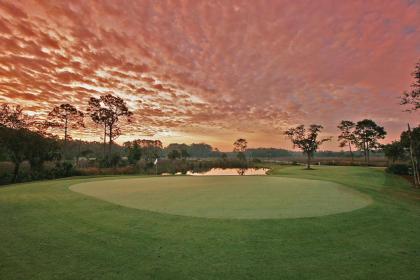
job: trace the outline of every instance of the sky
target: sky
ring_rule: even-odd
[[[181,1],[84,1],[80,0],[64,1],[0,1],[0,103],[20,104],[31,114],[43,119],[56,104],[69,103],[85,111],[89,97],[111,93],[125,99],[134,114],[134,122],[123,126],[123,134],[116,142],[141,138],[162,140],[164,144],[205,142],[225,151],[232,150],[232,144],[238,137],[247,138],[250,147],[274,147],[291,148],[291,144],[282,134],[286,128],[302,124],[320,124],[324,126],[324,136],[337,136],[337,123],[344,119],[356,121],[370,117],[389,132],[385,142],[396,140],[408,121],[419,124],[419,113],[407,113],[399,104],[398,96],[412,84],[411,73],[420,57],[420,0],[314,1],[201,0]],[[71,132],[73,138],[100,141],[99,130],[91,122],[87,129]],[[336,140],[324,145],[323,149],[339,150]]]

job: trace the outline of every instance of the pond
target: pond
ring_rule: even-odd
[[[223,175],[228,176],[237,175],[235,176],[242,175],[246,175],[244,176],[253,175],[266,175],[266,174],[269,169],[267,168],[224,168],[226,169],[218,168],[213,168],[209,170],[201,172],[189,171],[188,170],[187,175],[198,176],[218,176]]]

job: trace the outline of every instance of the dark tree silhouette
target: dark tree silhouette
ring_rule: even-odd
[[[170,160],[174,160],[180,158],[181,156],[180,152],[177,150],[172,150],[167,154],[169,155],[167,155]]]
[[[382,148],[386,157],[394,163],[399,160],[402,160],[406,159],[406,155],[404,147],[400,141],[394,141],[390,144],[387,144],[382,146]]]
[[[354,133],[355,123],[351,121],[346,120],[342,120],[338,126],[338,128],[341,132],[342,133],[338,136],[339,146],[343,148],[344,147],[348,146],[350,154],[351,154],[352,164],[354,160],[353,150],[352,152],[352,146],[355,142],[355,137]]]
[[[331,138],[323,138],[319,140],[318,139],[319,132],[324,128],[320,125],[312,124],[306,131],[304,125],[300,125],[295,128],[291,128],[287,130],[284,134],[288,136],[292,142],[294,146],[302,150],[307,157],[307,169],[310,169],[311,160],[314,154],[322,143],[326,142],[331,140]]]
[[[127,142],[123,145],[127,146],[131,146],[132,147],[137,146],[140,148],[141,156],[147,161],[152,161],[160,157],[161,151],[162,153],[163,146],[162,141],[158,140],[138,139],[128,142]]]
[[[8,153],[12,162],[14,163],[14,169],[12,182],[16,182],[20,167],[21,163],[26,159],[27,149],[32,146],[28,145],[28,130],[24,129],[28,126],[28,116],[23,112],[23,108],[18,105],[13,107],[8,104],[2,104],[0,108],[0,142],[3,147]]]
[[[98,124],[103,125],[104,129],[104,144],[108,136],[108,142],[109,146],[108,155],[109,159],[111,157],[112,149],[112,145],[113,141],[121,135],[121,130],[118,124],[121,117],[126,117],[129,122],[132,115],[132,112],[128,108],[127,104],[122,98],[108,94],[109,95],[100,96],[99,98],[91,97],[89,101],[89,106],[88,111],[93,121]]]
[[[420,187],[420,130],[420,125],[412,129],[408,124],[408,131],[403,131],[400,137],[400,141],[403,146],[408,149],[411,163],[412,167],[414,186],[418,188]]]
[[[2,104],[0,107],[0,125],[11,128],[16,129],[25,128],[29,126],[30,125],[29,116],[24,113],[23,109],[20,105],[12,106],[8,104]]]
[[[188,149],[182,149],[180,150],[181,156],[182,159],[186,159],[190,157],[190,155],[187,150]]]
[[[28,160],[31,166],[31,170],[41,168],[44,161],[49,159],[53,159],[56,155],[57,142],[56,139],[51,138],[38,131],[31,131],[30,128],[33,128],[34,123],[30,117],[24,113],[22,108],[19,106],[12,107],[7,104],[3,104],[0,109],[0,144],[6,151],[14,165],[13,177],[12,182],[16,182],[19,174],[20,167],[23,161]]]
[[[368,119],[364,119],[364,120],[357,122],[354,132],[355,138],[355,143],[359,150],[363,151],[365,158],[365,162],[369,164],[370,156],[370,152],[381,147],[381,146],[378,140],[385,138],[386,132],[383,127],[379,126],[372,120]]]
[[[245,154],[247,147],[247,143],[246,139],[240,138],[241,139],[237,139],[233,144],[234,148],[233,151],[238,153],[237,156],[239,160],[244,161],[246,160]]]
[[[411,91],[405,91],[402,95],[400,105],[407,105],[412,106],[405,111],[412,112],[418,110],[420,107],[420,60],[416,63],[415,69],[412,73],[413,79],[414,77],[414,82],[411,86]],[[407,124],[408,128],[406,135],[407,140],[408,138],[409,144],[408,146],[410,159],[412,166],[414,183],[415,187],[420,187],[420,173],[419,160],[418,158],[420,153],[414,148],[418,145],[414,139],[416,135],[413,135],[409,124]]]
[[[107,126],[107,119],[109,114],[108,109],[104,108],[98,107],[97,100],[92,98],[89,100],[89,104],[88,111],[93,122],[103,127],[103,157],[105,157],[106,153],[106,146]]]
[[[60,149],[58,143],[57,138],[51,135],[45,135],[40,132],[31,131],[27,131],[29,138],[28,144],[31,148],[27,149],[26,158],[29,162],[31,167],[31,172],[41,174],[44,172],[43,168],[43,164],[45,161],[56,160],[60,158]],[[35,176],[38,174],[34,174]]]
[[[141,159],[142,153],[141,149],[138,143],[135,141],[131,142],[129,141],[124,143],[124,146],[127,152],[127,154],[128,160],[130,164],[134,164],[138,162]]]
[[[406,110],[409,111],[415,111],[420,108],[420,61],[416,64],[414,72],[413,71],[411,75],[412,75],[414,79],[414,82],[411,86],[411,90],[409,91],[405,91],[402,95],[400,104],[403,105],[407,105],[412,106]]]
[[[16,182],[22,162],[28,158],[26,156],[31,145],[29,142],[30,139],[28,130],[23,128],[15,129],[10,128],[5,126],[0,126],[0,143],[7,152],[10,158],[14,165],[14,168],[12,182]]]
[[[69,128],[76,129],[81,127],[85,127],[84,124],[84,114],[72,105],[68,104],[61,104],[61,105],[54,107],[48,115],[49,118],[47,124],[50,127],[55,128],[59,128],[64,130],[64,137],[63,154],[64,160],[66,156],[66,152],[67,142],[69,139]]]

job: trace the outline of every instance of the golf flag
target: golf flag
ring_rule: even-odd
[[[157,157],[154,162],[154,165],[157,165],[158,161]]]

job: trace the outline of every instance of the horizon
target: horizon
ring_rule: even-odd
[[[336,5],[327,1],[305,2],[270,1],[264,2],[212,2],[200,1],[162,2],[153,1],[127,2],[123,5],[116,2],[55,2],[23,1],[19,3],[0,2],[0,43],[3,51],[0,55],[0,102],[21,105],[32,116],[44,118],[53,107],[67,102],[85,112],[89,98],[109,93],[123,98],[134,113],[134,123],[123,125],[123,135],[116,140],[117,144],[136,139],[160,139],[166,146],[171,143],[206,143],[225,152],[232,150],[233,141],[245,137],[251,147],[270,147],[292,150],[292,143],[282,134],[287,128],[301,124],[320,124],[324,126],[323,136],[334,136],[334,140],[322,146],[322,150],[341,151],[337,144],[338,124],[342,119],[356,121],[369,118],[385,128],[388,133],[384,144],[397,139],[408,123],[418,124],[418,113],[406,113],[397,98],[412,84],[411,74],[420,56],[419,17],[420,3],[415,1],[390,1],[378,3],[358,1],[346,2]],[[69,131],[74,140],[100,141],[97,129],[89,122],[87,130]]]

